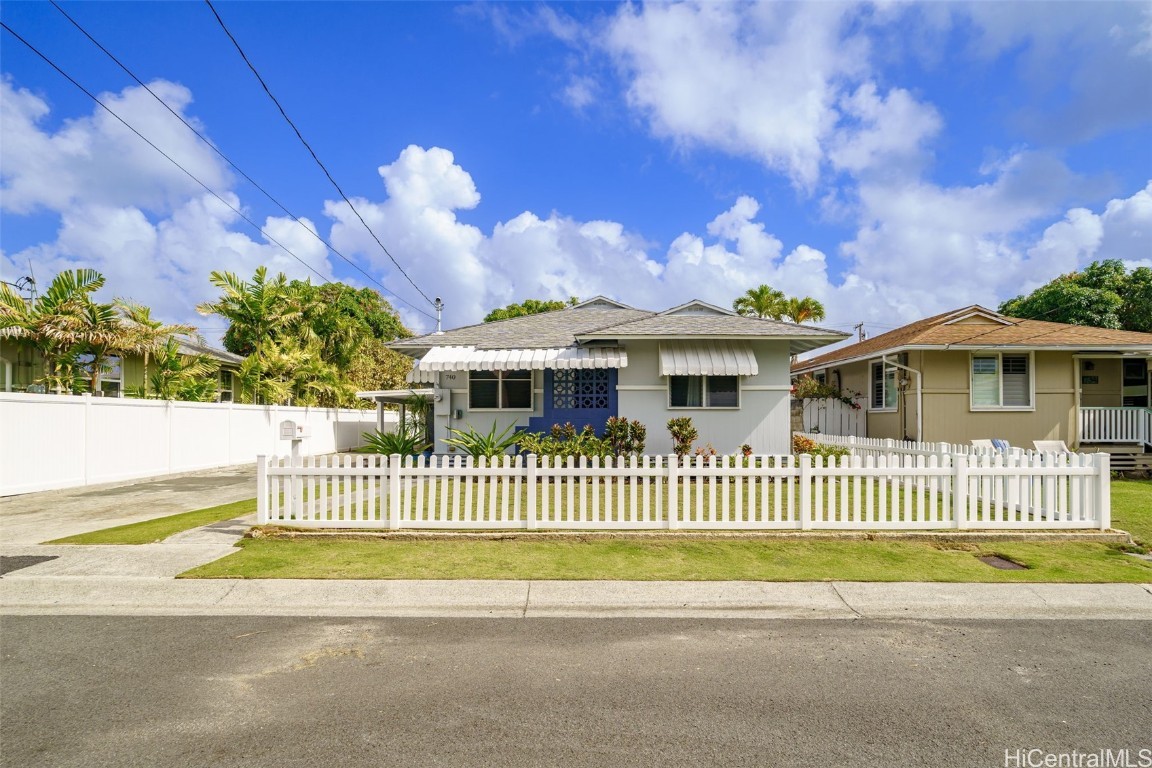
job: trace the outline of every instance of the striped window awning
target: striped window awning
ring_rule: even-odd
[[[659,347],[660,367],[660,376],[677,375],[749,376],[758,374],[758,366],[755,354],[750,345],[742,342],[717,341],[707,342],[662,342]]]
[[[487,370],[524,370],[590,368],[622,368],[628,365],[627,353],[622,349],[615,347],[567,347],[563,348],[478,350],[472,346],[446,346],[432,348],[414,367],[413,376],[439,371]]]

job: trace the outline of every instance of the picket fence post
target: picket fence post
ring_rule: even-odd
[[[265,526],[268,522],[268,481],[267,479],[268,467],[267,455],[257,455],[257,500],[258,504],[257,515],[257,523]]]
[[[389,481],[389,528],[395,530],[400,528],[401,494],[400,473],[402,457],[398,454],[392,454],[388,457]]]
[[[953,504],[954,526],[958,529],[968,528],[967,514],[968,504],[968,487],[969,473],[968,456],[961,454],[952,454],[953,470]]]
[[[812,526],[811,522],[812,504],[812,455],[803,453],[799,458],[800,473],[799,518],[801,530],[810,530]]]
[[[679,529],[679,503],[678,499],[679,481],[679,456],[671,453],[667,458],[667,469],[668,503],[666,513],[666,528],[671,529]]]
[[[535,530],[537,527],[537,495],[538,491],[537,484],[537,454],[531,453],[526,457],[527,467],[526,489],[527,493],[527,530]]]
[[[1097,497],[1096,501],[1099,524],[1099,529],[1103,531],[1109,529],[1111,525],[1110,494],[1110,454],[1102,452],[1095,454],[1098,465],[1097,485],[1096,489]]]

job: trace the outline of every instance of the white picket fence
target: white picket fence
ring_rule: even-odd
[[[862,399],[857,399],[855,407],[835,398],[814,398],[802,400],[803,426],[805,431],[810,432],[846,436],[862,436],[866,434],[867,421]]]
[[[1090,456],[908,455],[893,453],[889,456],[854,455],[826,461],[817,456],[694,457],[681,464],[674,455],[557,462],[533,456],[500,457],[489,462],[468,457],[411,457],[368,455],[306,458],[262,457],[258,459],[258,522],[306,528],[471,529],[698,529],[702,530],[831,529],[1036,529],[1109,528],[1110,522],[1108,459]]]

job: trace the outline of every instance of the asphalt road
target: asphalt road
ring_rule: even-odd
[[[246,617],[4,617],[0,626],[0,763],[14,767],[122,766],[576,766],[1005,766],[1005,749],[1084,750],[1152,748],[1152,623],[1132,621],[781,621],[633,619],[369,619]]]

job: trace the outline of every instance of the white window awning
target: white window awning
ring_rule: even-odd
[[[744,343],[718,340],[709,342],[665,342],[660,344],[660,376],[678,375],[749,376],[758,374],[758,366],[755,354],[750,345]]]
[[[478,350],[472,346],[445,346],[431,348],[413,369],[413,379],[427,372],[477,370],[526,370],[588,368],[625,368],[628,362],[627,355],[623,349],[615,347],[571,347],[559,348]]]

